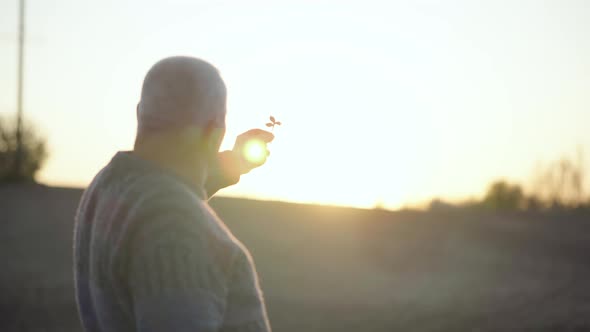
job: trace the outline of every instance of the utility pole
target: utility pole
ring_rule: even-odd
[[[24,55],[25,27],[25,0],[19,0],[19,12],[18,35],[18,54],[17,99],[17,115],[16,138],[16,153],[14,167],[14,175],[18,177],[20,176],[21,167],[23,160],[23,144],[22,140],[23,120],[23,85]]]

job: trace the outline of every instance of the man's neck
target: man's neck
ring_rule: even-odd
[[[198,191],[202,191],[205,186],[207,166],[202,160],[192,160],[189,156],[181,157],[172,153],[156,151],[136,146],[132,152],[135,156],[153,163],[162,168],[168,170],[185,181]]]

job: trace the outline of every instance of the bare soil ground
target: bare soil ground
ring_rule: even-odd
[[[236,199],[219,197],[212,200],[212,205],[229,227],[250,249],[255,259],[265,294],[271,322],[276,331],[590,331],[590,214],[584,212],[549,214],[519,213],[494,213],[461,209],[435,212],[364,210]],[[0,186],[0,331],[81,331],[75,308],[72,280],[72,235],[73,217],[82,190],[28,185]]]

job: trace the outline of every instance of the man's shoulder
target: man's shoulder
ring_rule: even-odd
[[[124,208],[133,212],[137,210],[149,210],[184,207],[184,210],[195,211],[199,208],[199,204],[194,204],[200,200],[199,196],[186,184],[167,173],[137,159],[126,153],[119,152],[113,158],[110,163],[97,174],[86,191],[85,196],[89,196],[96,200],[115,200]]]
[[[121,248],[125,250],[150,245],[163,248],[172,246],[187,251],[197,251],[201,252],[206,249],[219,255],[220,261],[230,261],[239,248],[230,232],[223,228],[222,223],[208,206],[207,202],[201,199],[189,188],[181,184],[176,184],[164,178],[153,177],[148,179],[143,179],[129,186],[127,202],[126,215],[123,221],[125,225],[120,240]]]
[[[125,197],[130,200],[144,208],[177,208],[184,212],[197,212],[200,208],[200,199],[189,187],[165,175],[151,175],[147,176],[139,176],[132,181],[126,189]]]
[[[219,239],[234,240],[230,232],[224,227],[223,223],[207,203],[188,186],[164,175],[138,178],[129,186],[125,195],[131,217],[134,223],[162,223],[169,226],[166,228],[183,227],[191,227]]]

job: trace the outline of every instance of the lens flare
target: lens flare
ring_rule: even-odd
[[[259,140],[254,139],[247,142],[244,146],[243,155],[246,160],[251,163],[257,164],[262,163],[265,159],[267,155],[266,147],[264,142]]]

